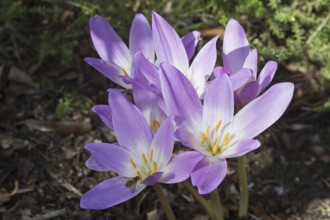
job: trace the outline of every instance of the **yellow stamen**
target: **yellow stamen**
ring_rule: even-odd
[[[157,172],[158,170],[157,164],[154,160],[153,165],[153,172]]]
[[[229,145],[228,144],[230,140],[229,134],[230,136],[229,132],[227,132],[224,137],[222,143],[223,146]]]
[[[137,168],[137,167],[132,158],[130,158],[130,163],[132,164],[133,168]]]
[[[219,120],[216,126],[216,131],[218,134],[218,131],[221,125],[222,121],[223,120]]]
[[[208,139],[209,135],[210,126],[208,126],[205,132],[205,139]]]
[[[122,69],[122,71],[124,75],[124,76],[128,77],[129,76],[125,69]]]
[[[157,120],[153,120],[152,122],[152,126],[155,131],[157,131],[160,126],[159,122]]]
[[[219,144],[216,142],[213,147],[212,149],[212,153],[214,156],[217,152],[219,147]]]
[[[147,161],[146,156],[143,152],[142,155],[142,157],[144,164],[147,164]]]
[[[136,173],[139,178],[140,181],[142,178],[142,176],[140,172],[138,170]]]
[[[200,140],[202,144],[204,144],[206,139],[205,138],[204,134],[201,134],[200,136]]]
[[[153,159],[153,149],[151,149],[149,156],[149,161],[152,161]]]

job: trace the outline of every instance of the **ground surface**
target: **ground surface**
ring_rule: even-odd
[[[95,114],[84,108],[74,107],[73,112],[61,120],[55,118],[54,113],[58,100],[68,88],[76,90],[77,98],[88,104],[106,103],[106,89],[112,85],[106,79],[83,63],[78,52],[74,68],[63,68],[48,60],[40,62],[23,57],[20,63],[9,62],[1,65],[0,98],[0,212],[3,219],[79,219],[83,220],[94,219],[164,219],[164,214],[152,189],[145,190],[137,197],[125,203],[104,211],[92,211],[79,209],[79,199],[82,194],[98,183],[114,175],[113,173],[99,173],[90,171],[83,165],[90,155],[83,148],[84,144],[96,141],[113,142],[114,138],[111,130],[104,126]],[[316,71],[306,75],[295,71],[289,64],[281,64],[276,81],[293,81],[296,87],[294,99],[284,117],[259,137],[263,147],[248,155],[248,175],[250,190],[250,198],[249,219],[289,219],[293,220],[304,219],[330,219],[330,120],[328,112],[317,112],[312,109],[323,102],[327,96],[321,84]],[[207,219],[207,215],[183,186],[164,186],[178,219]],[[227,175],[221,186],[221,198],[226,209],[227,219],[237,219],[238,195],[236,160],[231,158]]]

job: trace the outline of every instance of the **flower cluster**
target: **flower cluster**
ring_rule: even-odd
[[[293,95],[294,85],[288,82],[276,84],[264,91],[273,79],[278,64],[272,60],[268,62],[257,77],[257,49],[251,50],[244,30],[236,20],[231,19],[226,26],[223,41],[222,66],[216,67],[217,55],[216,46],[219,36],[212,39],[197,52],[195,50],[201,37],[199,32],[193,31],[180,38],[176,31],[157,13],[153,11],[151,26],[143,14],[137,14],[132,22],[128,48],[105,19],[97,15],[90,19],[90,30],[93,44],[101,59],[87,57],[85,61],[105,76],[125,89],[109,89],[108,105],[97,105],[92,108],[107,126],[114,130],[118,143],[109,144],[103,143],[86,144],[86,149],[92,154],[86,164],[90,169],[98,171],[115,171],[118,176],[102,182],[83,195],[81,199],[81,207],[89,209],[104,209],[128,200],[138,194],[147,186],[156,184],[157,182],[170,184],[180,182],[189,178],[200,194],[210,193],[217,188],[226,175],[227,166],[226,159],[241,156],[259,147],[261,143],[254,138],[279,119],[289,105]],[[176,140],[188,149],[183,153],[173,156],[173,148]],[[132,93],[134,104],[127,100],[123,92]],[[235,108],[239,110],[235,115]]]

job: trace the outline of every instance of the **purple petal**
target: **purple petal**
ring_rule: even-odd
[[[174,66],[184,73],[188,71],[189,67],[189,63],[185,48],[180,38],[174,29],[169,25],[167,21],[155,12],[152,12],[152,28],[153,38],[156,54],[158,59],[160,63],[162,62],[166,62]]]
[[[270,61],[266,63],[266,64],[259,75],[258,80],[260,86],[259,89],[258,93],[260,93],[269,85],[273,78],[276,72],[277,68],[277,63],[273,61]]]
[[[251,102],[235,115],[233,123],[232,132],[235,135],[232,141],[237,140],[247,139],[251,139],[255,137],[269,127],[281,117],[284,112],[287,108],[292,98],[294,90],[294,85],[291,83],[280,83],[273,86],[266,92],[261,96],[257,98]]]
[[[258,54],[256,49],[253,49],[246,58],[246,59],[244,63],[243,68],[247,68],[252,70],[252,73],[255,81],[256,78],[257,70],[258,58]]]
[[[216,78],[220,76],[222,74],[229,74],[229,73],[224,67],[220,66],[216,67],[215,67],[213,71],[213,77]]]
[[[187,54],[188,58],[188,60],[190,60],[194,54],[196,47],[198,43],[201,38],[201,33],[197,31],[192,31],[183,36],[181,39]]]
[[[246,154],[247,153],[256,149],[261,145],[259,141],[257,140],[249,139],[245,139],[247,140],[241,140],[232,145],[227,146],[221,154],[220,157],[222,159],[238,157]]]
[[[173,117],[168,117],[161,125],[159,129],[157,131],[152,142],[151,149],[153,149],[154,153],[154,159],[152,159],[158,163],[158,169],[160,170],[167,165],[168,161],[169,161],[173,151],[174,144],[173,133],[174,135],[173,121]]]
[[[133,83],[133,87],[132,92],[135,104],[137,106],[144,116],[148,124],[153,130],[155,132],[156,127],[154,127],[154,121],[156,121],[160,124],[165,120],[166,116],[166,115],[162,109],[159,104],[159,101],[160,97],[158,96],[141,86]]]
[[[195,117],[191,118],[189,118],[183,122],[179,125],[175,132],[175,139],[176,139],[182,143],[183,145],[192,149],[198,149],[198,146],[201,145],[200,139],[200,135],[203,131],[202,125],[203,121],[202,116],[202,112],[200,112],[200,114]]]
[[[138,81],[141,85],[150,86],[151,86],[156,89],[156,93],[160,93],[159,73],[157,68],[145,58],[143,54],[139,52],[137,52],[134,56],[134,58],[132,68],[133,78]]]
[[[130,85],[127,85],[121,78],[124,74],[123,70],[118,66],[112,63],[108,63],[100,59],[92,58],[85,58],[84,61],[95,68],[95,69],[101,73],[106,77],[115,83],[125,88],[130,88]]]
[[[202,110],[202,105],[196,92],[192,85],[184,75],[178,70],[174,67],[166,63],[162,63],[160,67],[160,78],[161,86],[163,97],[168,108],[174,116],[180,116],[185,118],[188,117],[194,117],[198,112]]]
[[[125,98],[125,96],[118,91],[112,90],[109,94],[109,104],[112,110],[113,126],[117,139],[120,145],[130,149],[136,150],[141,153],[149,152],[150,145],[153,137],[152,132],[145,119],[141,112],[132,104]]]
[[[109,105],[96,105],[92,107],[92,111],[96,113],[98,115],[105,125],[106,125],[110,128],[113,129],[113,127],[111,115],[111,110]]]
[[[143,53],[143,54],[149,61],[153,63],[154,61],[155,56],[154,51],[154,46],[152,42],[152,34],[150,25],[148,21],[144,15],[142,14],[136,14],[133,21],[130,32],[129,43],[129,48],[131,52],[132,55],[139,51]]]
[[[259,85],[257,81],[252,81],[248,83],[237,93],[239,99],[239,103],[237,102],[238,105],[241,106],[245,105],[251,101],[257,96],[259,88]]]
[[[232,122],[234,113],[234,104],[233,91],[232,87],[231,82],[227,74],[221,74],[218,78],[214,79],[208,86],[204,99],[203,120],[203,129],[207,129],[208,125],[211,128],[215,128],[218,122],[221,120],[223,126],[226,126],[227,124]]]
[[[223,45],[223,53],[228,54],[240,48],[246,47],[250,47],[244,30],[240,24],[234,19],[230,19],[226,26],[224,34]]]
[[[118,204],[126,201],[132,198],[140,193],[146,186],[146,185],[138,183],[136,185],[135,190],[133,190],[129,187],[126,187],[122,177],[115,177],[102,182],[84,194],[81,198],[80,203],[80,207],[84,209],[91,209],[96,210],[109,208]]]
[[[86,162],[86,166],[92,170],[101,171],[113,171],[119,174],[124,176],[131,177],[135,175],[135,171],[130,165],[130,159],[133,155],[130,151],[118,145],[113,144],[101,143],[91,143],[84,146],[91,153],[92,157]]]
[[[132,62],[132,57],[129,50],[125,44],[109,24],[107,20],[102,17],[98,15],[91,17],[89,24],[90,26],[90,32],[93,43],[95,48],[102,59],[110,63],[113,63],[120,67],[129,69]]]
[[[141,183],[149,186],[156,184],[163,174],[163,172],[156,172],[151,175],[145,178]]]
[[[216,62],[217,55],[216,44],[219,37],[220,36],[217,36],[210,41],[199,51],[190,67],[187,77],[193,85],[195,88],[200,97],[203,93],[205,89],[205,84],[206,82],[209,78],[213,70],[214,66]]]
[[[250,69],[243,68],[237,72],[231,75],[230,74],[231,83],[232,81],[233,90],[236,90],[240,88],[245,84],[246,84],[248,80],[252,77],[252,73]]]
[[[176,183],[183,181],[188,178],[191,174],[192,171],[195,166],[204,156],[204,155],[199,152],[195,151],[189,151],[172,157],[168,164],[163,171],[164,173],[159,180],[159,182],[165,183],[169,184]]]
[[[226,69],[227,71],[228,69],[229,74],[233,74],[237,72],[241,69],[242,69],[245,61],[249,53],[249,47],[244,47],[237,49],[228,54],[222,54],[223,64]]]
[[[226,160],[222,160],[214,161],[211,162],[209,158],[205,157],[204,159],[198,162],[193,171],[191,175],[192,184],[198,188],[198,192],[201,194],[206,194],[211,192],[217,188],[224,178],[226,174],[227,169],[227,165]]]

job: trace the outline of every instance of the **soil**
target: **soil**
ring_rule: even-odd
[[[49,60],[41,62],[27,59],[22,64],[6,63],[1,67],[0,101],[0,212],[3,220],[22,219],[78,219],[82,220],[99,219],[165,219],[165,215],[152,188],[148,188],[132,200],[106,210],[96,211],[84,210],[79,207],[79,200],[81,195],[98,183],[115,175],[110,172],[94,172],[86,168],[84,164],[90,155],[84,148],[84,144],[97,141],[114,142],[113,132],[103,124],[98,117],[87,108],[75,106],[70,114],[62,120],[55,118],[55,111],[58,100],[67,91],[76,91],[78,99],[90,105],[106,103],[106,89],[115,86],[82,61],[83,57],[78,54],[74,67],[64,68]],[[283,63],[276,77],[277,82],[290,81],[295,83],[295,96],[286,113],[278,122],[257,138],[263,143],[259,149],[247,155],[250,202],[248,219],[276,220],[281,219],[299,220],[304,219],[330,219],[330,174],[329,170],[330,158],[330,122],[329,113],[314,110],[328,98],[316,72],[304,74],[293,70]],[[181,184],[177,185],[163,185],[163,189],[170,200],[174,211],[178,219],[208,219],[206,212]],[[226,219],[238,219],[237,211],[239,198],[236,165],[236,159],[230,159],[227,176],[221,185],[220,196],[226,212]]]

